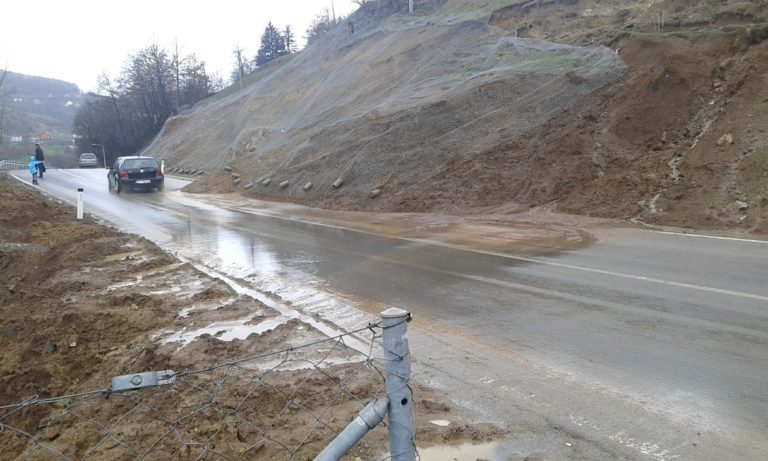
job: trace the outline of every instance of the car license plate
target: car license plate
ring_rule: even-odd
[[[150,180],[138,180],[137,179],[136,184],[146,184],[150,183]]]

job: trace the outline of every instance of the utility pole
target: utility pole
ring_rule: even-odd
[[[91,147],[101,147],[103,160],[105,169],[109,169],[109,167],[107,164],[106,156],[105,151],[105,146],[102,144],[91,144]]]
[[[414,11],[414,0],[409,0],[409,13],[411,13],[411,15]]]
[[[333,25],[335,26],[337,23],[335,12],[335,8],[334,5],[333,0],[331,0],[331,7],[333,19]]]

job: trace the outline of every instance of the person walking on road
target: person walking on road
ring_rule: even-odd
[[[37,166],[40,178],[42,179],[45,171],[44,160],[44,153],[39,143],[35,143],[35,158],[37,162]]]
[[[35,156],[30,156],[29,159],[28,169],[32,175],[32,184],[37,186],[38,182],[38,161],[37,161]]]

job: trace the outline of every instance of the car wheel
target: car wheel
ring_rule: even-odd
[[[115,190],[117,194],[120,194],[122,189],[122,188],[119,181],[116,181],[115,184]]]
[[[159,192],[163,192],[164,190],[164,183],[159,183],[161,184],[157,187],[157,191]]]

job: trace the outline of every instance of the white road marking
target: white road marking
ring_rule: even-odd
[[[749,243],[768,244],[768,240],[764,240],[746,239],[729,237],[717,236],[698,234],[682,233],[667,231],[652,231],[652,232],[661,234],[685,237],[703,238],[712,239],[732,241]]]
[[[573,265],[518,256],[505,256],[513,259],[556,267],[581,271],[603,275],[665,285],[726,295],[768,302],[768,296],[765,296],[749,293],[679,282],[638,275],[629,274]],[[501,256],[503,255],[492,252],[487,253]]]
[[[353,232],[385,238],[437,246],[520,261],[609,276],[633,280],[707,292],[768,302],[768,296],[764,296],[750,293],[705,286],[660,279],[644,276],[611,271],[544,260],[540,259],[497,252],[474,249],[460,245],[418,238],[401,237],[384,235],[373,232],[333,224],[321,223],[295,218],[274,215],[257,211],[250,208],[222,205],[217,205],[223,208],[271,218],[281,220],[297,222]],[[766,242],[756,241],[762,243]]]
[[[756,294],[667,280],[644,276],[611,271],[544,260],[540,259],[489,251],[473,249],[460,245],[417,238],[387,236],[373,232],[342,226],[268,214],[251,209],[240,207],[221,206],[225,208],[281,220],[298,222],[330,228],[345,230],[379,237],[443,247],[482,254],[500,257],[508,259],[597,274],[627,279],[688,289],[768,302],[768,297]],[[702,237],[742,241],[753,243],[768,243],[763,241],[710,236],[701,236]],[[63,170],[57,170],[63,173],[84,179],[92,179]],[[663,231],[655,231],[653,232],[676,235],[700,236],[697,234],[680,234]]]

